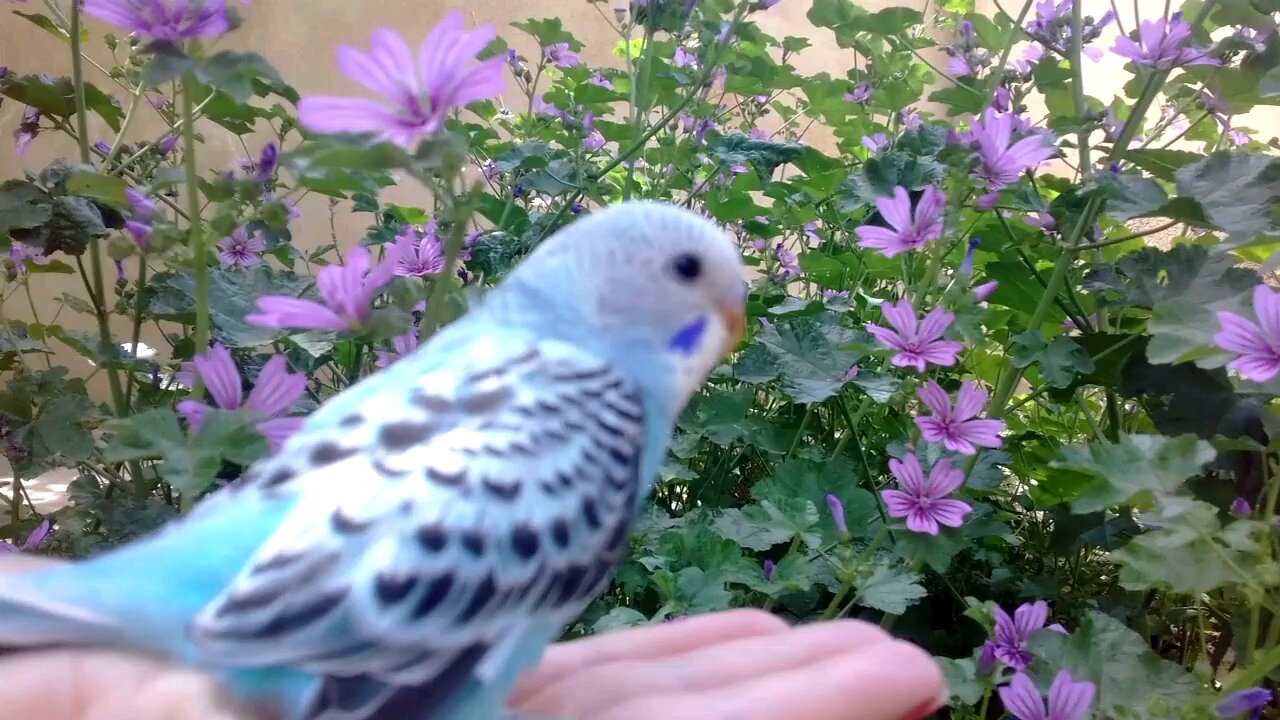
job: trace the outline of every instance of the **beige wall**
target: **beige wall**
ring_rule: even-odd
[[[261,51],[302,94],[359,94],[363,90],[336,70],[334,48],[341,42],[364,45],[373,29],[390,24],[416,43],[452,6],[411,0],[258,0],[247,8],[228,0],[245,14],[244,26],[224,40],[227,46]],[[537,52],[528,39],[507,25],[515,19],[559,15],[567,28],[586,43],[585,60],[596,65],[617,62],[611,52],[616,38],[598,11],[585,0],[480,0],[462,5],[473,22],[496,22],[502,35],[527,56]],[[812,29],[805,16],[812,0],[785,0],[756,18],[773,35],[810,35],[814,45],[795,60],[799,70],[809,73],[825,70],[839,78],[852,63],[852,52],[837,48],[829,31]],[[68,45],[5,11],[0,17],[0,63],[20,73],[37,71],[70,74]],[[21,106],[7,101],[0,109],[0,178],[16,175],[22,168],[37,169],[56,157],[75,156],[75,148],[66,138],[51,133],[37,139],[24,159],[15,157],[9,139],[22,111]],[[307,247],[328,243],[330,232],[326,199],[312,196],[302,203],[303,216],[294,228],[295,241]],[[1087,86],[1092,95],[1108,101],[1125,78],[1119,58],[1108,56],[1101,64],[1085,63]],[[237,140],[216,126],[210,129],[211,144],[201,149],[200,164],[212,168],[226,168],[245,153]],[[52,299],[66,290],[79,293],[79,284],[73,276],[43,276],[33,289],[45,321],[53,311]],[[165,126],[145,103],[126,140],[155,139]],[[337,240],[352,244],[362,233],[368,217],[337,216]],[[426,204],[420,188],[407,184],[389,191],[391,197],[401,203]],[[109,29],[90,17],[87,26],[94,39],[89,50],[103,61],[110,57],[98,38]],[[904,4],[925,5],[921,0],[875,0],[857,2],[865,8]],[[1275,112],[1248,123],[1258,130],[1280,128]],[[69,326],[90,330],[90,319],[64,312],[60,321]],[[112,140],[108,130],[95,117],[91,122],[91,140]],[[1106,0],[1085,0],[1085,14],[1101,15],[1109,5]],[[119,91],[99,70],[88,67],[88,78],[103,87]],[[23,319],[30,317],[24,302],[10,302],[4,311]],[[1153,16],[1163,11],[1163,1],[1140,0]],[[57,359],[74,367],[85,367],[80,358],[67,354]],[[607,14],[624,0],[611,0],[597,7]],[[156,347],[161,344],[150,327],[143,340]],[[36,10],[42,3],[34,0],[16,9]],[[504,99],[522,102],[512,89]],[[823,135],[808,140],[824,146]],[[1103,48],[1111,46],[1111,34],[1102,41]],[[1010,0],[1009,11],[1016,11],[1016,0]],[[1132,17],[1125,18],[1127,28],[1133,28]]]

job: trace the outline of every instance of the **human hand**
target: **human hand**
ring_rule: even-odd
[[[518,713],[571,720],[920,720],[946,701],[941,671],[925,652],[866,623],[846,621],[792,627],[763,611],[737,610],[696,617],[551,646],[539,667],[520,681],[509,702]],[[154,657],[97,649],[57,649],[0,656],[0,720],[120,720],[247,720],[257,716],[227,698],[213,678]],[[20,556],[0,558],[0,574],[30,570],[45,561]]]

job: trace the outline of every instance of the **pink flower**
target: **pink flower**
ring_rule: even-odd
[[[1185,46],[1191,35],[1191,28],[1181,17],[1181,13],[1174,13],[1170,20],[1160,19],[1140,22],[1139,38],[1138,43],[1124,35],[1117,37],[1113,52],[1138,64],[1164,69],[1185,65],[1219,65],[1220,61],[1205,54],[1203,50]]]
[[[345,265],[325,267],[318,272],[316,283],[323,302],[317,302],[289,296],[264,296],[257,299],[258,313],[247,316],[246,321],[257,326],[271,328],[301,328],[339,331],[357,327],[369,317],[373,300],[394,275],[399,262],[394,248],[380,264],[372,268],[369,250],[363,246],[350,251]]]
[[[793,277],[797,276],[801,273],[801,269],[798,263],[797,255],[782,243],[778,243],[774,248],[775,256],[778,261],[779,268],[784,277]]]
[[[881,308],[885,317],[894,330],[870,323],[865,324],[866,330],[887,347],[898,351],[891,359],[892,364],[902,367],[912,366],[923,373],[929,363],[942,366],[953,366],[957,360],[957,355],[963,348],[963,343],[941,339],[956,317],[940,306],[930,311],[922,320],[918,320],[915,309],[908,300],[903,299],[896,304],[887,301]]]
[[[885,256],[890,258],[900,253],[914,250],[941,236],[943,229],[943,212],[946,201],[945,195],[930,184],[923,192],[913,214],[911,200],[905,187],[895,186],[893,198],[881,197],[876,199],[876,206],[882,216],[893,229],[870,225],[861,225],[855,229],[861,247],[877,249]]]
[[[242,410],[259,421],[254,426],[267,440],[273,451],[278,450],[289,436],[298,430],[304,421],[303,417],[283,416],[290,406],[304,393],[307,381],[305,374],[288,372],[286,358],[279,354],[274,355],[266,362],[246,400],[242,391],[242,379],[229,350],[221,344],[215,344],[204,353],[195,356],[191,363],[185,363],[180,375],[185,383],[194,383],[194,375],[198,374],[217,408],[230,411]],[[193,431],[199,431],[207,414],[214,407],[193,399],[184,399],[177,404],[177,410],[187,421]]]
[[[843,99],[851,102],[862,103],[868,101],[871,95],[871,88],[870,84],[864,81],[859,83],[849,92],[844,95]]]
[[[436,223],[432,221],[420,232],[412,226],[406,226],[398,236],[394,249],[397,260],[394,266],[393,274],[397,276],[410,277],[423,277],[441,272],[444,268],[446,259]]]
[[[242,225],[234,230],[231,235],[224,238],[217,244],[219,261],[224,268],[254,266],[261,262],[260,254],[266,249],[265,241],[259,232],[249,236],[247,226]]]
[[[1011,114],[998,114],[989,107],[980,118],[973,121],[971,133],[978,144],[979,166],[975,173],[977,177],[987,182],[991,189],[999,189],[1015,182],[1024,170],[1033,169],[1056,154],[1056,149],[1050,145],[1039,135],[1031,135],[1014,142],[1012,141],[1016,118]]]
[[[907,453],[901,460],[889,459],[890,470],[902,489],[888,489],[880,491],[889,515],[896,518],[905,518],[907,528],[914,532],[938,535],[941,526],[958,527],[963,524],[965,516],[972,511],[971,506],[962,501],[951,499],[947,497],[964,483],[964,472],[953,467],[949,459],[939,460],[932,468],[927,479],[915,453]]]
[[[150,0],[85,0],[83,6],[84,12],[145,38],[175,43],[193,37],[215,37],[230,30],[224,0]]]
[[[615,85],[608,79],[604,76],[600,70],[596,70],[588,80],[589,83],[609,90],[615,90]]]
[[[876,153],[888,146],[889,142],[887,135],[883,131],[870,136],[862,136],[861,143],[866,149],[872,153]]]
[[[1216,345],[1226,351],[1240,354],[1227,366],[1238,371],[1243,377],[1256,382],[1267,382],[1280,373],[1280,292],[1274,291],[1260,283],[1253,292],[1254,311],[1258,320],[1258,325],[1236,313],[1225,311],[1216,312],[1222,330],[1212,338]]]
[[[502,56],[478,62],[474,57],[489,44],[496,32],[492,25],[484,25],[472,32],[463,30],[463,15],[453,11],[430,33],[419,47],[416,60],[404,40],[391,29],[384,28],[373,32],[369,53],[344,44],[338,48],[338,65],[345,74],[386,98],[389,104],[363,98],[319,96],[305,97],[299,102],[299,120],[305,128],[318,133],[374,133],[377,141],[389,141],[411,151],[420,139],[440,131],[449,113],[472,102],[496,96],[504,90]]]
[[[1017,672],[1007,686],[996,688],[1000,698],[1007,712],[1017,720],[1082,720],[1088,716],[1096,695],[1096,685],[1086,681],[1075,681],[1068,670],[1063,669],[1058,672],[1049,690],[1047,706],[1042,699],[1039,691],[1032,680],[1022,672]]]
[[[1026,215],[1023,219],[1027,224],[1040,229],[1047,234],[1056,231],[1056,221],[1049,213],[1043,212],[1035,212],[1037,213]]]
[[[935,381],[931,380],[918,390],[919,397],[934,415],[917,417],[913,420],[920,429],[925,440],[934,443],[940,442],[949,450],[967,455],[976,454],[978,446],[991,448],[999,447],[1002,443],[999,433],[1005,429],[1005,424],[998,420],[976,419],[986,405],[989,394],[975,382],[963,381],[953,407],[947,393]]]
[[[672,64],[677,67],[695,67],[697,60],[697,54],[686,51],[684,47],[677,47],[672,60]]]
[[[978,302],[985,302],[998,287],[998,281],[989,281],[989,282],[976,286],[972,290],[975,297]]]
[[[21,546],[9,541],[0,541],[0,554],[6,554],[36,551],[53,535],[51,521],[45,517],[26,537]]]
[[[388,367],[400,359],[416,350],[419,345],[419,327],[409,327],[409,332],[404,335],[393,337],[392,341],[393,351],[380,350],[376,351],[375,365],[380,368]]]
[[[553,44],[544,48],[544,57],[550,62],[562,68],[574,67],[580,63],[580,58],[578,54],[574,52],[567,42],[563,42]]]

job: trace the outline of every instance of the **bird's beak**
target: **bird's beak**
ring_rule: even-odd
[[[727,355],[735,351],[745,335],[745,306],[740,303],[733,303],[721,307],[719,313],[727,332],[723,354]]]

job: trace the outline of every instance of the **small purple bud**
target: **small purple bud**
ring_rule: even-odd
[[[994,669],[997,661],[996,654],[996,646],[992,641],[988,640],[983,643],[981,654],[977,663],[977,668],[978,672],[984,675],[991,673]]]
[[[125,231],[133,238],[139,249],[145,251],[150,249],[150,236],[153,228],[145,223],[134,220],[129,220],[125,222]]]
[[[762,568],[764,580],[771,582],[773,580],[776,570],[776,563],[772,560],[764,560]]]
[[[517,182],[513,189],[513,195],[518,198],[523,196],[527,193],[522,183]]]
[[[1121,174],[1122,170],[1121,166],[1119,162],[1111,162],[1108,167],[1109,171],[1113,174],[1117,175]]]
[[[1243,497],[1238,497],[1231,503],[1231,512],[1238,516],[1245,517],[1251,515],[1252,511],[1250,503]]]
[[[967,45],[972,45],[974,38],[974,28],[972,22],[965,19],[961,24],[960,29],[960,34],[962,38]]]
[[[973,275],[975,250],[980,246],[980,240],[975,237],[969,241],[966,253],[959,268],[958,272],[961,277],[968,278]]]
[[[981,211],[987,211],[993,209],[999,200],[1000,195],[998,191],[983,194],[975,200],[975,208]]]
[[[0,65],[0,79],[3,79],[7,77],[9,73],[9,69],[8,66]]]
[[[128,280],[126,269],[122,260],[117,259],[114,262],[117,273],[117,283],[126,284]]]
[[[178,137],[171,133],[162,138],[157,144],[156,147],[161,156],[167,156],[174,150],[177,144]]]
[[[985,302],[998,287],[998,281],[991,281],[977,286],[973,288],[973,294],[978,302]]]
[[[278,162],[279,153],[278,146],[274,143],[269,143],[264,146],[258,162],[256,177],[259,182],[265,182],[271,178],[275,172]]]
[[[832,516],[837,531],[843,535],[847,535],[848,531],[844,509],[840,500],[834,494],[827,494],[826,500]]]
[[[101,154],[106,155],[110,153],[112,148],[111,144],[104,141],[96,141],[92,147]]]
[[[1005,85],[1000,85],[996,91],[993,102],[993,107],[1000,112],[1008,112],[1011,105],[1011,93]]]
[[[128,203],[134,219],[144,222],[148,222],[152,220],[157,212],[157,208],[154,202],[143,193],[135,188],[126,188],[125,192]]]
[[[579,202],[574,202],[570,208],[570,212],[574,215],[580,214],[583,210],[583,205]]]
[[[29,551],[36,550],[46,542],[52,536],[52,527],[50,521],[46,518],[41,521],[32,531],[25,540],[22,547],[23,551]]]

